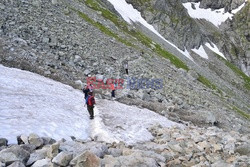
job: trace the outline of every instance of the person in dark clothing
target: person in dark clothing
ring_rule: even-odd
[[[124,65],[125,71],[128,76],[128,62],[125,62]]]
[[[111,88],[112,92],[111,90],[111,97],[114,98],[115,98],[115,87],[114,83],[112,83]]]
[[[83,92],[85,96],[85,100],[87,98],[88,94],[90,91],[87,85],[83,88]]]
[[[90,119],[93,119],[94,117],[94,108],[95,100],[92,92],[88,92],[88,95],[86,100],[87,108],[88,111],[90,116]]]

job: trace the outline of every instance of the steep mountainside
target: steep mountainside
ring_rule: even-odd
[[[15,1],[0,1],[0,63],[4,65],[32,71],[68,84],[75,86],[78,80],[86,82],[86,77],[90,75],[106,81],[107,78],[124,78],[130,77],[145,78],[158,78],[164,80],[164,87],[158,90],[150,89],[125,89],[117,91],[118,101],[129,104],[133,104],[154,110],[176,121],[190,121],[197,125],[204,126],[216,125],[227,130],[236,130],[240,132],[250,132],[250,78],[234,65],[231,62],[239,66],[241,61],[246,64],[245,69],[249,69],[249,45],[243,37],[248,39],[249,25],[240,25],[248,17],[249,4],[247,3],[241,11],[237,13],[233,20],[229,20],[218,28],[210,22],[191,18],[181,1],[150,0],[144,1],[126,0],[141,12],[146,21],[154,26],[159,33],[181,49],[190,51],[193,60],[189,59],[180,51],[141,24],[137,23],[127,24],[109,1],[103,0],[17,0]],[[211,7],[216,9],[224,6],[227,12],[241,5],[244,1],[227,2],[221,1],[217,4],[202,0],[201,7]],[[201,57],[193,48],[197,49],[202,45],[209,59]],[[100,97],[109,98],[109,90],[96,90]],[[226,60],[214,52],[216,45],[225,54]],[[129,64],[129,76],[125,75],[123,65],[126,60]],[[235,43],[228,41],[229,37],[235,39]],[[241,34],[241,38],[236,34]]]

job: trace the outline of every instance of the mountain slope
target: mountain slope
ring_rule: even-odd
[[[71,85],[76,86],[75,81],[80,80],[86,82],[86,75],[97,76],[104,78],[127,78],[123,66],[124,61],[129,61],[129,76],[140,78],[156,78],[163,79],[164,83],[163,89],[157,90],[150,89],[142,90],[133,90],[125,89],[117,91],[118,100],[124,103],[144,106],[162,114],[176,121],[184,120],[189,121],[201,126],[209,126],[209,123],[216,123],[220,127],[229,130],[235,129],[241,132],[249,132],[249,103],[250,99],[249,92],[249,78],[228,61],[217,55],[205,45],[204,49],[208,56],[208,60],[201,57],[194,52],[190,51],[193,61],[186,57],[174,47],[144,26],[138,23],[127,24],[111,4],[107,1],[88,0],[84,1],[65,0],[61,1],[31,0],[27,1],[15,1],[11,3],[1,2],[1,10],[0,53],[0,63],[9,66],[29,70]],[[219,31],[213,24],[199,20],[195,20],[189,17],[181,2],[175,3],[169,0],[173,17],[168,23],[177,29],[169,31],[171,38],[181,41],[181,44],[166,38],[182,49],[187,48],[198,47],[202,39],[204,44],[212,41],[220,48],[213,36],[208,35]],[[104,99],[110,96],[108,90],[97,90]],[[190,29],[197,35],[192,36],[192,32],[186,35],[178,35],[178,32],[189,32]],[[182,17],[183,23],[178,25],[174,16]],[[177,106],[174,113],[167,109],[172,105]],[[213,122],[209,122],[205,118],[211,115],[215,118]],[[200,26],[212,28],[204,32]],[[184,13],[173,13],[180,8]],[[159,1],[158,7],[164,7]],[[188,42],[189,36],[191,40],[196,42]],[[165,34],[160,32],[165,38]]]

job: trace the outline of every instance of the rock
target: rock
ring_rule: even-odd
[[[26,165],[30,166],[31,165],[35,162],[39,160],[45,159],[47,155],[48,150],[48,146],[47,148],[45,147],[39,150],[37,150],[31,154],[30,155],[30,159],[29,157],[28,161]]]
[[[100,165],[100,159],[94,154],[88,151],[85,152],[78,156],[73,159],[70,163],[70,165],[81,167],[99,167]]]
[[[23,144],[24,144],[24,143],[21,138],[21,136],[17,136],[17,141],[18,145]]]
[[[36,148],[36,146],[29,144],[23,144],[19,146],[30,153],[32,153]]]
[[[85,76],[88,76],[90,74],[90,70],[86,69],[87,70],[83,70],[85,71],[83,72]]]
[[[25,167],[25,166],[22,162],[18,161],[15,162],[8,166],[9,167]]]
[[[8,140],[4,138],[0,138],[0,147],[3,146],[7,146],[8,142]]]
[[[43,160],[39,160],[34,163],[31,167],[49,167],[50,165],[49,164],[51,163],[50,159],[41,159]]]
[[[73,158],[73,154],[64,152],[60,152],[57,156],[53,158],[52,162],[60,166],[67,166]]]
[[[21,142],[21,143],[28,144],[29,144],[28,137],[24,135],[22,135],[20,136]]]
[[[250,156],[250,144],[249,143],[241,146],[238,146],[235,150],[235,152],[239,153],[241,155],[246,155]]]
[[[35,145],[36,147],[37,148],[43,145],[43,139],[38,136],[39,135],[34,134],[30,134],[28,138],[29,144]]]
[[[41,0],[33,0],[32,3],[32,5],[38,8],[42,7],[41,6]]]
[[[4,163],[0,161],[0,167],[5,167],[6,166],[5,163]]]
[[[55,157],[59,152],[59,148],[60,144],[59,143],[56,143],[52,144],[49,148],[49,149],[47,153],[48,158],[52,158],[51,159]]]
[[[212,164],[211,167],[232,167],[235,165],[229,164],[227,163],[221,160],[222,161],[218,161]]]
[[[46,145],[50,145],[55,143],[57,142],[53,139],[49,137],[42,137],[43,140],[43,144]]]
[[[121,149],[113,148],[109,148],[108,150],[108,154],[112,155],[114,157],[118,157],[122,155],[122,150]]]
[[[104,79],[104,75],[97,74],[96,77],[96,81],[103,81]]]
[[[49,43],[50,39],[46,37],[45,36],[42,40],[43,43]]]
[[[78,89],[82,89],[83,88],[83,84],[81,80],[76,80],[78,81],[75,81],[76,88]]]
[[[56,5],[58,3],[57,0],[51,0],[53,5]]]
[[[0,152],[0,161],[4,162],[4,164],[5,162],[7,166],[8,165],[16,161],[20,161],[25,164],[28,159],[30,155],[30,153],[19,146],[18,145],[14,145],[16,146],[13,146],[9,148],[5,149],[1,151]]]

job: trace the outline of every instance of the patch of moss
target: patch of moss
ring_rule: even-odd
[[[249,121],[250,119],[250,114],[248,114],[241,110],[235,106],[232,106],[232,109],[238,113],[242,116],[248,119]]]

